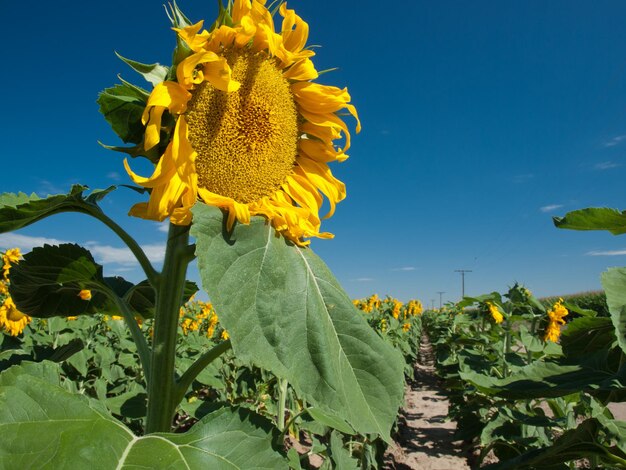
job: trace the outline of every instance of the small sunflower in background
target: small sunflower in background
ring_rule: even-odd
[[[31,317],[18,310],[11,297],[6,297],[2,304],[0,306],[0,328],[12,336],[17,336],[22,333],[24,329],[31,321]]]
[[[130,215],[158,221],[168,218],[176,225],[191,224],[191,208],[198,200],[225,210],[229,230],[236,221],[247,224],[253,215],[264,215],[277,231],[298,245],[307,245],[310,237],[331,238],[332,234],[321,231],[321,219],[333,215],[336,204],[346,197],[345,185],[333,176],[327,163],[346,160],[351,134],[339,113],[344,112],[356,118],[358,132],[361,127],[348,90],[313,82],[319,75],[311,59],[315,52],[306,48],[309,26],[284,2],[277,9],[283,20],[277,25],[264,0],[234,0],[223,10],[210,30],[203,29],[203,22],[181,25],[173,21],[184,54],[166,80],[156,84],[148,98],[141,120],[144,127],[143,152],[158,155],[154,172],[148,177],[139,176],[124,161],[127,172],[134,182],[150,191],[149,201],[133,205]],[[324,200],[325,195],[330,209],[326,215],[320,214]],[[343,148],[333,144],[336,139],[345,139]]]
[[[493,319],[496,324],[499,324],[503,322],[504,318],[503,314],[502,314],[497,306],[491,302],[487,301],[486,304]]]
[[[0,280],[0,294],[3,298],[0,304],[0,331],[4,331],[12,336],[17,336],[22,333],[24,329],[31,321],[31,317],[18,310],[8,291],[8,286],[10,283],[9,275],[12,265],[18,263],[21,258],[21,253],[19,248],[13,248],[5,251],[2,256],[3,266],[3,274]]]
[[[549,321],[544,334],[544,341],[558,342],[561,332],[561,326],[566,323],[564,319],[569,313],[568,309],[563,304],[563,300],[561,297],[547,313]]]

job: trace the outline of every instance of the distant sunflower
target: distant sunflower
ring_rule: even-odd
[[[559,299],[547,313],[549,321],[544,334],[544,341],[558,342],[561,332],[561,326],[566,323],[564,319],[569,313],[567,309],[563,304],[563,299]]]
[[[16,264],[21,258],[21,253],[19,248],[8,249],[2,256],[3,264],[3,277],[5,281],[8,281],[8,275],[12,264]]]
[[[31,317],[19,311],[15,305],[11,297],[7,297],[0,306],[0,329],[4,330],[12,336],[17,336],[22,333],[24,329],[31,321]]]
[[[147,152],[159,144],[163,130],[173,129],[172,136],[152,175],[146,179],[134,173],[125,160],[126,170],[135,183],[151,190],[150,201],[132,206],[130,215],[155,220],[169,218],[173,224],[186,225],[191,222],[190,209],[198,199],[228,211],[227,225],[230,230],[236,220],[247,225],[252,215],[265,215],[277,231],[298,244],[305,245],[309,237],[331,238],[333,234],[320,232],[321,223],[320,212],[324,193],[329,203],[328,218],[335,212],[335,204],[346,197],[345,185],[333,176],[328,166],[328,162],[345,160],[350,141],[349,129],[337,113],[345,110],[357,119],[357,132],[361,129],[357,114],[347,90],[310,82],[319,76],[310,58],[315,52],[305,48],[309,26],[282,2],[278,11],[283,18],[280,32],[275,31],[273,17],[263,0],[235,0],[228,9],[228,24],[219,24],[210,31],[202,30],[203,21],[188,27],[175,29],[192,53],[176,67],[176,81],[165,81],[156,85],[149,98],[141,120],[146,127],[144,145]],[[344,148],[336,148],[333,141],[344,136]],[[164,118],[164,112],[175,120],[173,125]]]
[[[490,313],[493,319],[496,324],[499,324],[503,322],[504,318],[502,314],[497,306],[491,302],[487,301],[486,303]]]

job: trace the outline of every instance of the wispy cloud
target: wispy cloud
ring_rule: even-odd
[[[157,230],[161,232],[166,233],[169,231],[169,222],[161,222],[163,223],[159,223],[157,227]]]
[[[586,255],[591,256],[621,256],[626,255],[626,248],[625,250],[603,251],[591,251],[587,253],[586,254]]]
[[[544,213],[552,212],[553,211],[557,209],[559,209],[563,207],[563,205],[559,204],[550,204],[552,205],[548,205],[540,207],[539,210]]]
[[[60,194],[66,193],[68,188],[64,189],[51,182],[47,180],[41,180],[39,183],[39,188],[36,192],[40,197],[44,197],[49,195]]]
[[[352,279],[352,281],[359,282],[370,282],[375,280],[372,278],[363,277],[361,278]]]
[[[527,182],[535,177],[535,175],[531,173],[525,173],[527,174],[522,174],[516,175],[512,177],[513,182],[517,184],[521,184]]]
[[[413,271],[417,269],[416,267],[412,266],[404,266],[406,267],[393,268],[390,270],[396,272],[400,271],[404,272]]]
[[[117,172],[110,172],[106,175],[107,177],[108,178],[117,181],[119,181],[121,178],[120,174]]]
[[[102,245],[94,241],[87,241],[83,245],[89,249],[98,263],[105,264],[114,264],[119,265],[118,269],[137,266],[138,264],[131,252],[127,247],[115,247],[108,245]],[[31,251],[35,247],[41,246],[45,244],[56,245],[73,242],[46,237],[30,236],[14,233],[0,234],[0,249],[5,250],[11,248],[18,247],[23,252]],[[164,262],[165,243],[142,245],[142,248],[151,262],[156,263]]]
[[[600,170],[606,170],[619,167],[623,165],[610,161],[606,161],[596,164],[593,169]]]
[[[31,251],[33,247],[41,246],[45,244],[56,245],[69,242],[52,238],[27,236],[15,233],[5,233],[0,235],[0,248],[4,250],[17,247],[23,252]]]
[[[626,140],[626,135],[621,135],[613,138],[608,141],[604,142],[603,146],[606,147],[611,147],[615,146],[619,144],[623,141]]]
[[[129,248],[125,247],[115,247],[108,245],[101,245],[94,242],[89,242],[85,244],[92,253],[97,262],[104,264],[118,264],[122,266],[134,266],[138,264]],[[149,244],[141,246],[149,260],[154,263],[164,262],[165,244]]]

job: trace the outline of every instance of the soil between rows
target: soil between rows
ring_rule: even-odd
[[[446,470],[469,469],[465,455],[462,449],[462,443],[453,441],[456,423],[448,420],[448,401],[435,374],[433,350],[428,337],[423,334],[418,360],[415,366],[415,378],[407,386],[404,406],[400,413],[398,434],[395,442],[388,450],[385,457],[385,468],[399,470],[415,469],[426,470]]]

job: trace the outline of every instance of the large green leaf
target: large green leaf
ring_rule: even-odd
[[[41,318],[56,316],[73,316],[82,314],[115,311],[115,306],[111,304],[106,295],[95,290],[104,283],[101,266],[96,263],[89,251],[75,244],[64,244],[57,246],[46,245],[34,248],[31,252],[24,255],[24,259],[11,267],[11,282],[9,287],[10,293],[19,310],[28,315]],[[80,298],[78,294],[83,289],[92,289],[92,299],[88,301]]]
[[[247,410],[222,408],[206,416],[184,434],[161,433],[137,437],[121,423],[106,413],[101,406],[82,395],[69,393],[58,385],[59,370],[49,363],[24,366],[16,366],[0,374],[0,427],[3,437],[0,441],[0,461],[7,470],[33,468],[44,470],[58,470],[82,468],[97,468],[103,470],[148,468],[153,469],[238,469],[251,468],[266,469],[287,468],[286,459],[272,446],[277,432],[268,421]]]
[[[125,299],[133,311],[145,318],[150,318],[154,316],[154,312],[156,300],[156,292],[147,279],[129,288],[125,294]],[[193,281],[186,281],[184,288],[182,301],[181,305],[188,301],[198,290],[198,286]]]
[[[3,233],[20,229],[54,214],[65,212],[79,212],[86,213],[100,210],[97,205],[98,201],[117,187],[112,186],[104,190],[95,190],[88,196],[84,198],[83,194],[88,188],[82,185],[73,185],[69,193],[49,196],[45,198],[41,198],[35,194],[27,195],[23,193],[6,193],[0,194],[0,233]]]
[[[578,230],[607,230],[616,235],[622,234],[626,233],[626,211],[621,211],[609,208],[586,208],[567,213],[564,218],[554,217],[553,220],[556,227],[560,228]]]
[[[561,336],[560,342],[563,348],[564,354],[568,357],[584,357],[603,349],[609,349],[615,342],[615,329],[612,324],[611,319],[604,317],[579,317],[568,323]]]
[[[202,282],[224,326],[228,330],[236,356],[264,368],[289,381],[301,397],[318,407],[345,420],[361,434],[376,433],[387,439],[403,397],[403,357],[373,331],[359,313],[326,266],[310,249],[297,247],[276,236],[273,228],[262,217],[254,217],[248,225],[237,225],[229,235],[224,231],[222,211],[199,203],[194,206],[191,233],[196,239],[198,262]]]
[[[563,463],[596,456],[606,462],[611,463],[610,456],[612,450],[621,460],[626,455],[618,449],[609,449],[598,442],[598,433],[602,427],[596,419],[588,419],[580,424],[574,429],[567,431],[557,438],[552,446],[544,448],[531,450],[515,458],[484,467],[491,470],[550,468]]]
[[[460,375],[462,379],[472,384],[485,393],[516,399],[551,397],[558,397],[581,391],[593,392],[622,390],[626,385],[626,365],[619,366],[619,349],[610,352],[603,350],[584,358],[564,359],[557,361],[538,361],[517,370],[510,377],[499,379],[481,373],[471,369],[461,356],[460,369]]]
[[[622,267],[620,268],[612,268],[602,274],[602,284],[606,294],[608,306],[618,343],[626,354],[626,268]]]

